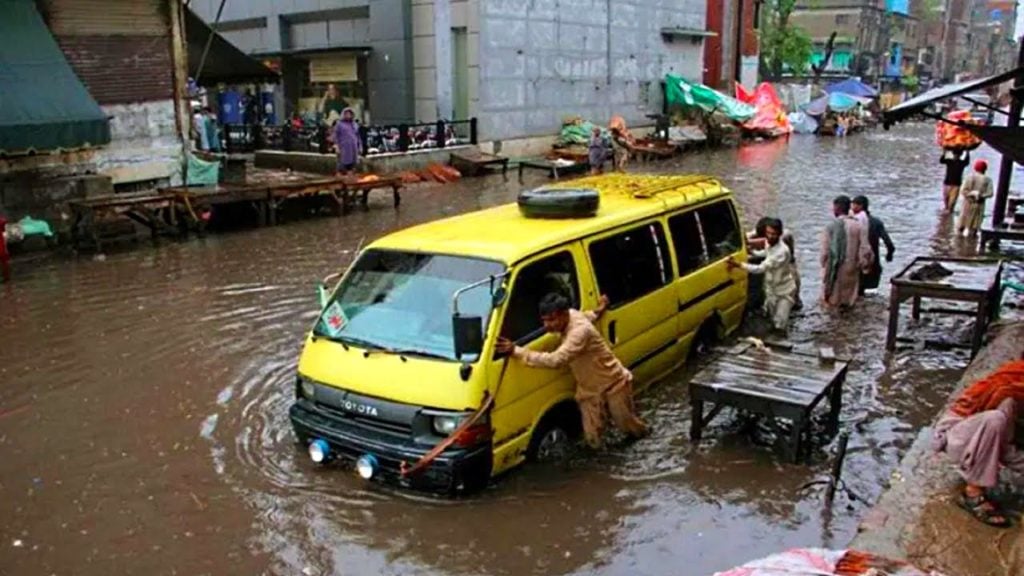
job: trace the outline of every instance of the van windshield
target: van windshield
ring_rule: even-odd
[[[380,250],[369,250],[360,257],[323,311],[314,329],[314,334],[368,349],[376,348],[455,360],[452,315],[453,296],[460,288],[502,273],[506,270],[501,263],[475,258]],[[491,286],[486,283],[463,292],[459,299],[459,313],[465,316],[479,316],[487,322],[492,306]],[[476,360],[464,357],[460,360]]]

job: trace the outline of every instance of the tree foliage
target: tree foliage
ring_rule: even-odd
[[[762,71],[764,76],[775,79],[780,78],[784,70],[788,70],[801,75],[807,71],[813,51],[812,41],[805,31],[789,22],[797,0],[765,0],[762,4],[760,31],[760,40]]]

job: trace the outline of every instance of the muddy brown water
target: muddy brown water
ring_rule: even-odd
[[[315,467],[294,444],[287,416],[299,346],[316,313],[314,282],[349,263],[358,244],[398,228],[511,200],[521,186],[497,178],[409,190],[399,212],[377,197],[370,211],[340,219],[324,218],[112,253],[105,261],[54,258],[18,265],[16,283],[0,287],[0,573],[5,574],[653,574],[708,574],[790,546],[844,546],[854,534],[858,518],[878,496],[914,435],[937,412],[967,362],[964,351],[905,350],[888,357],[883,350],[887,297],[871,296],[851,316],[831,316],[817,308],[819,235],[835,193],[868,194],[875,213],[884,219],[898,247],[895,263],[887,264],[883,282],[916,255],[968,253],[939,216],[941,175],[930,125],[914,125],[836,140],[806,137],[696,155],[645,167],[655,171],[710,172],[735,190],[749,222],[762,215],[779,215],[797,236],[806,309],[795,321],[794,340],[829,345],[855,358],[846,387],[842,423],[852,434],[844,478],[858,500],[841,497],[832,516],[821,513],[821,490],[797,488],[826,474],[833,445],[818,448],[810,465],[789,465],[722,416],[697,447],[689,442],[685,370],[642,395],[639,408],[655,432],[650,438],[595,456],[581,456],[565,467],[522,467],[472,499],[438,500],[361,482],[348,469]],[[955,319],[926,316],[918,330],[943,336],[964,331]]]

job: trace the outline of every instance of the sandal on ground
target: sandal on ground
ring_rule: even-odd
[[[976,519],[987,525],[998,528],[1008,528],[1012,525],[1010,521],[1007,517],[982,495],[972,497],[962,493],[959,502],[960,507],[967,511]]]

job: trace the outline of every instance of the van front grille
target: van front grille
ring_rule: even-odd
[[[351,425],[357,426],[364,429],[386,433],[394,436],[411,437],[412,426],[370,417],[355,415],[345,411],[329,405],[317,402],[316,405],[317,409],[324,413]]]

